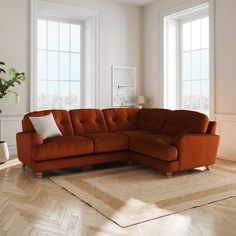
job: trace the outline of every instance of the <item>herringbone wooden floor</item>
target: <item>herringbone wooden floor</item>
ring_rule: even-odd
[[[236,197],[231,198],[168,216],[126,228],[122,228],[117,225],[80,200],[52,182],[46,176],[42,179],[36,179],[33,173],[28,169],[23,169],[17,159],[13,159],[8,162],[0,166],[0,235],[10,235],[14,236],[23,235],[63,235],[88,236],[92,235],[103,236],[121,236],[125,235],[146,236],[173,236],[197,235],[215,236],[219,235],[230,236],[236,235]],[[49,176],[56,173],[48,173]],[[231,164],[236,166],[236,162]]]

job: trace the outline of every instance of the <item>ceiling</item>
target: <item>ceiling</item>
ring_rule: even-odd
[[[156,0],[114,0],[117,1],[130,4],[141,6],[148,4],[155,1]]]

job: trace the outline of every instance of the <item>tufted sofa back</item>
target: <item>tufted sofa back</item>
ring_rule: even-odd
[[[80,109],[68,111],[64,110],[50,110],[31,112],[24,116],[22,123],[23,130],[24,132],[35,131],[29,118],[31,116],[42,116],[47,115],[51,112],[53,115],[57,125],[63,135],[75,134],[78,135],[90,133],[97,133],[134,130],[140,129],[141,130],[149,131],[172,136],[183,133],[215,133],[216,122],[209,123],[208,117],[201,113],[192,111],[178,110],[173,111],[166,109],[147,109],[125,108],[111,108],[102,110],[96,109]]]
[[[52,113],[54,117],[56,123],[62,134],[65,135],[73,134],[73,130],[70,117],[69,112],[65,110],[45,110],[43,111],[38,111],[29,113],[25,115],[22,121],[22,127],[24,132],[26,132],[35,131],[29,117],[33,116],[34,117],[44,116],[50,114],[48,113]]]
[[[75,135],[76,134],[77,135],[91,133],[107,132],[107,127],[105,121],[104,116],[102,111],[98,109],[77,109],[75,110],[71,110],[69,111],[71,118],[72,123]]]
[[[141,109],[139,112],[139,129],[143,130],[156,132],[160,133],[166,121],[168,116],[172,111],[167,109]]]
[[[208,127],[209,121],[208,117],[205,115],[201,113],[192,111],[182,110],[174,110],[176,111],[171,111],[167,118],[167,119],[161,132],[164,134],[174,136],[178,134],[185,133],[206,133]]]
[[[103,112],[106,122],[108,129],[108,130],[112,132],[117,131],[122,131],[133,130],[138,129],[138,119],[139,109],[133,108],[112,108],[108,109],[104,109]]]

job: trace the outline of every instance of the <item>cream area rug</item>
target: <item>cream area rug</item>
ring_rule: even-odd
[[[196,170],[187,172],[177,173],[171,178],[167,178],[156,170],[139,166],[124,167],[94,171],[90,171],[82,173],[63,176],[50,177],[51,180],[93,207],[98,211],[119,225],[125,227],[178,212],[209,203],[231,197],[236,196],[236,169],[231,169],[226,166],[216,165],[209,171],[202,171]]]

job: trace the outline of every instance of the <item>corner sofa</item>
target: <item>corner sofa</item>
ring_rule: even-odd
[[[151,167],[156,168],[164,172],[170,178],[173,172],[204,166],[207,167],[215,163],[216,156],[219,143],[219,136],[215,134],[216,128],[216,123],[208,120],[207,116],[201,113],[183,110],[153,109],[117,108],[110,108],[101,110],[97,109],[57,110],[49,110],[32,112],[25,115],[22,122],[22,129],[24,130],[16,135],[18,156],[23,165],[28,167],[35,171],[37,177],[42,177],[43,173],[48,170],[72,167],[93,164],[122,161],[136,162]],[[46,115],[50,113],[53,114],[56,123],[63,136],[54,137],[43,140],[35,131],[29,117],[34,116],[38,117]]]

